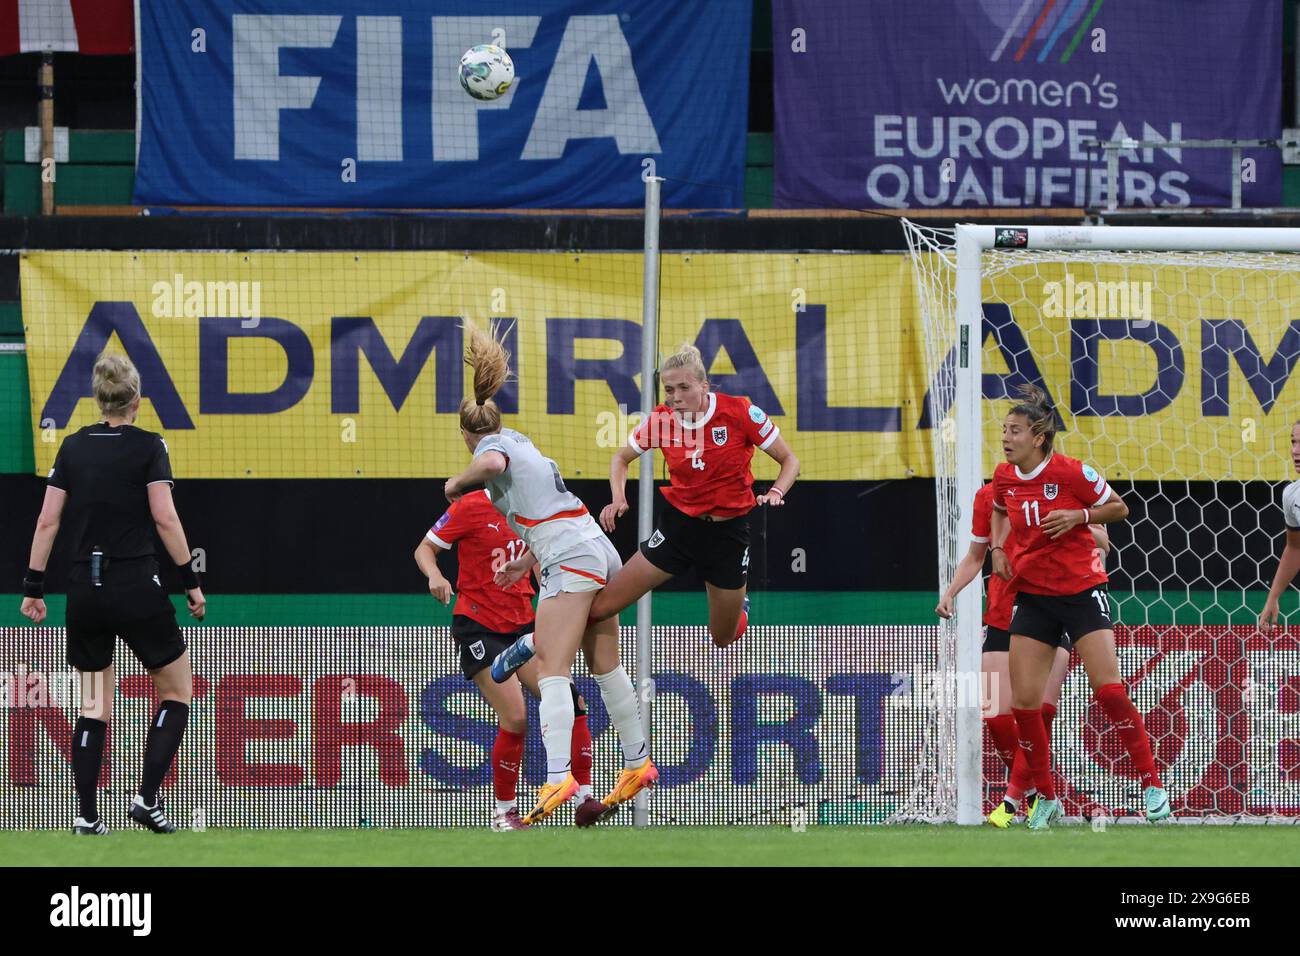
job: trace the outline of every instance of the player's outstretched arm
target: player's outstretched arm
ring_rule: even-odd
[[[1279,602],[1282,594],[1300,571],[1300,530],[1287,529],[1286,542],[1262,612],[1259,617],[1259,625],[1262,629],[1269,630],[1276,628],[1279,614]]]
[[[493,450],[484,453],[475,458],[463,472],[449,479],[444,486],[444,492],[449,502],[453,502],[464,494],[464,489],[479,485],[504,472],[508,465],[507,457],[500,452]]]
[[[511,586],[521,579],[532,569],[537,566],[537,558],[532,550],[528,549],[520,557],[505,563],[494,572],[494,583],[501,588],[506,588]]]
[[[1004,545],[1010,533],[1011,527],[1009,518],[1005,510],[996,501],[992,510],[990,523],[991,529],[990,542],[989,546],[992,553],[992,572],[1004,580],[1009,580],[1014,573],[1005,552]]]
[[[947,620],[953,615],[955,598],[980,572],[989,546],[986,542],[973,541],[956,568],[953,580],[945,591],[935,610],[938,616]]]
[[[633,460],[638,457],[638,452],[630,446],[624,445],[612,456],[610,466],[611,503],[602,509],[599,520],[601,527],[608,533],[613,532],[616,520],[627,512],[626,486],[628,467]]]
[[[437,555],[443,551],[425,536],[415,550],[414,557],[417,565],[428,580],[428,585],[431,595],[446,607],[454,593],[449,581],[443,576],[437,563]]]
[[[780,464],[780,472],[766,493],[757,498],[757,504],[777,507],[784,504],[785,495],[800,475],[800,462],[783,438],[779,437],[764,450],[768,455]]]

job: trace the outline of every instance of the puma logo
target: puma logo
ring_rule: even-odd
[[[500,528],[499,523],[487,523],[487,526],[491,528],[495,531],[500,532]]]

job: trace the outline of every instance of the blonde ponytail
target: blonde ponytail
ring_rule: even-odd
[[[462,327],[469,333],[469,342],[466,348],[465,362],[473,371],[473,399],[467,398],[462,401],[459,411],[460,427],[472,434],[489,434],[500,430],[502,425],[500,409],[492,398],[510,377],[509,354],[502,344],[503,335],[499,331],[498,323],[492,322],[486,334],[467,318]]]

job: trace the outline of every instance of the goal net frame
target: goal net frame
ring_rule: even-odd
[[[926,335],[927,364],[931,383],[931,413],[939,532],[939,589],[946,588],[967,545],[971,502],[983,482],[983,286],[985,253],[997,250],[1057,252],[1149,253],[1300,253],[1300,229],[1239,227],[1028,226],[959,224],[953,230],[935,230],[904,220]],[[933,763],[924,775],[933,786],[931,794],[913,793],[907,818],[975,825],[983,822],[982,727],[979,701],[958,693],[937,723],[925,758]],[[954,678],[954,687],[963,686],[957,675],[979,675],[981,666],[982,589],[968,586],[956,599],[954,621],[941,624],[948,640],[941,639],[938,667]],[[951,302],[941,284],[925,274],[922,257],[928,254],[956,257]],[[955,327],[943,328],[932,317],[951,313]],[[952,236],[954,246],[946,248],[936,240]]]

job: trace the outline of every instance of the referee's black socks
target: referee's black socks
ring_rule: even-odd
[[[104,744],[107,730],[107,722],[79,715],[74,727],[72,758],[75,784],[78,796],[80,816],[91,823],[97,820],[96,789],[101,767]]]
[[[143,762],[143,780],[138,794],[148,806],[156,805],[158,791],[179,747],[186,725],[190,706],[178,701],[165,700],[160,705],[151,722],[147,736]]]

